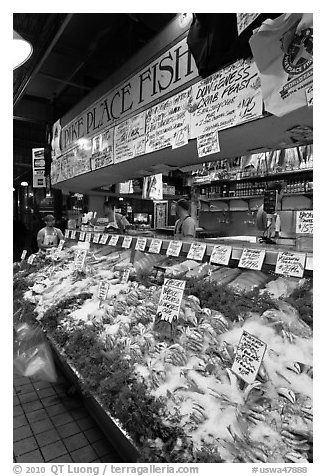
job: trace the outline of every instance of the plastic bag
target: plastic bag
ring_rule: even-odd
[[[15,330],[13,363],[14,369],[14,374],[54,383],[57,381],[57,376],[51,350],[47,341],[41,328],[32,328],[26,323],[18,325]]]

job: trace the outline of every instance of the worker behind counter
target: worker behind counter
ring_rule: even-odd
[[[272,193],[271,196],[264,196],[264,203],[258,208],[256,222],[258,230],[263,231],[263,235],[260,240],[261,242],[265,242],[269,244],[277,244],[274,240],[280,238],[281,224],[280,214],[278,213],[281,207],[281,202],[283,197],[285,184],[284,182],[269,182],[265,192],[276,192],[275,197]]]
[[[40,251],[46,251],[50,249],[58,246],[60,240],[64,238],[62,231],[58,228],[54,227],[55,219],[53,215],[46,215],[43,220],[46,226],[44,228],[40,229],[37,235],[37,243]]]
[[[121,214],[116,212],[115,209],[115,205],[110,201],[105,201],[103,205],[103,210],[105,218],[107,218],[107,223],[105,227],[106,229],[111,231],[116,230],[120,232],[125,232],[125,231],[130,225],[129,221],[126,218],[126,217]]]
[[[188,202],[184,199],[180,199],[177,203],[177,207],[176,212],[179,218],[176,222],[175,227],[175,238],[178,239],[188,240],[196,237],[196,224],[194,219],[189,215],[189,211],[190,207]]]

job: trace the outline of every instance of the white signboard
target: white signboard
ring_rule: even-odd
[[[237,13],[237,26],[239,36],[259,15],[259,13]]]
[[[167,321],[170,323],[177,320],[178,318],[183,295],[185,287],[185,281],[165,278],[161,293],[156,316],[161,321]]]
[[[203,258],[206,250],[206,244],[204,243],[195,242],[193,243],[192,243],[187,255],[187,259],[197,260],[198,261],[202,261]]]
[[[161,248],[162,244],[162,240],[156,239],[152,239],[151,244],[150,242],[149,252],[152,253],[160,253]]]
[[[197,141],[197,145],[198,157],[201,157],[217,153],[220,151],[218,133],[217,129],[213,130],[209,132],[202,135],[198,136]]]
[[[265,250],[246,248],[244,248],[239,263],[238,267],[245,268],[255,270],[261,270],[262,265],[265,257]]]
[[[231,246],[219,245],[215,245],[212,252],[210,259],[210,263],[214,264],[223,265],[227,266],[229,262],[231,255],[232,251],[232,247]]]
[[[77,249],[74,261],[74,266],[76,271],[83,271],[84,266],[87,253],[87,250],[85,249]]]
[[[172,146],[175,141],[175,134],[180,132],[180,130],[185,128],[190,125],[190,115],[188,109],[191,98],[191,88],[189,88],[160,103],[146,111],[146,153],[148,153]]]
[[[260,79],[258,70],[253,60],[239,60],[233,64],[217,72],[192,86],[192,96],[193,98],[191,120],[191,138],[196,138],[213,130],[222,130],[256,118],[262,116],[262,96],[260,86]]]
[[[188,141],[190,129],[190,124],[186,124],[186,125],[175,130],[175,132],[173,136],[171,146],[172,144],[172,149],[178,148],[184,146],[188,144]]]
[[[119,238],[119,235],[112,235],[109,241],[109,245],[112,246],[116,246],[118,242]]]
[[[143,112],[123,122],[114,128],[114,162],[119,163],[123,161],[128,160],[141,155],[145,153],[145,112]]]
[[[306,254],[286,251],[278,253],[277,261],[275,269],[275,272],[282,275],[302,278],[304,273],[306,257]]]
[[[94,137],[92,140],[92,148],[91,169],[94,170],[113,164],[114,160],[114,127],[108,129],[99,135]]]
[[[91,242],[92,233],[91,232],[87,232],[85,237],[85,241],[90,242]]]
[[[135,249],[135,250],[140,251],[144,251],[146,246],[147,240],[146,238],[142,237],[138,237],[136,242]]]
[[[244,331],[240,339],[233,364],[231,370],[248,384],[252,384],[255,380],[264,356],[267,346],[264,342],[246,331]]]
[[[172,241],[170,241],[168,247],[166,254],[169,256],[171,256],[178,257],[182,248],[182,241],[174,240]]]
[[[75,152],[74,177],[84,173],[89,172],[91,169],[92,145],[92,141],[89,139],[83,139],[82,141],[78,141]]]
[[[100,233],[94,233],[93,239],[93,243],[99,243],[100,235]]]
[[[122,247],[123,248],[130,248],[130,246],[132,242],[132,236],[126,236],[123,238]]]
[[[98,290],[98,294],[97,296],[100,301],[104,301],[106,299],[109,287],[109,283],[104,281],[100,281],[99,287]]]
[[[313,234],[313,210],[303,211],[302,212],[301,210],[296,212],[296,233],[299,234]]]
[[[77,247],[80,249],[89,250],[90,248],[90,242],[80,241],[77,242]]]
[[[71,230],[70,234],[70,238],[73,239],[77,238],[76,237],[76,230]]]
[[[110,234],[103,234],[101,238],[99,243],[105,245],[108,239],[109,235]]]
[[[65,232],[64,236],[65,238],[69,238],[70,234],[70,230],[66,229]]]
[[[79,237],[79,239],[80,241],[84,241],[85,239],[85,232],[83,231],[81,231]]]

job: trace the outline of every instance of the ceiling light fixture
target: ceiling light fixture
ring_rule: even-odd
[[[13,39],[14,39],[12,55],[13,66],[13,70],[19,67],[27,61],[30,57],[32,55],[33,49],[32,45],[18,34],[14,29],[13,31]]]

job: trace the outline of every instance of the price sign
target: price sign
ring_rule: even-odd
[[[91,232],[87,232],[86,234],[85,241],[87,242],[91,242],[92,233]]]
[[[65,240],[61,239],[63,240],[60,240],[59,244],[56,250],[57,252],[61,252],[65,243]]]
[[[71,239],[76,239],[76,230],[71,230],[71,236],[70,234]]]
[[[162,244],[162,240],[157,239],[153,239],[150,244],[149,251],[151,253],[156,253],[156,254],[160,253],[161,248]]]
[[[74,266],[76,271],[82,271],[84,267],[87,251],[86,249],[77,249],[74,261]]]
[[[23,250],[21,257],[22,262],[24,260],[25,260],[27,254],[27,250]]]
[[[267,347],[266,343],[244,330],[243,332],[238,345],[235,357],[231,370],[248,384],[252,384],[255,380]]]
[[[201,243],[195,242],[196,243],[192,243],[187,255],[187,259],[197,260],[198,261],[202,261],[203,258],[206,250],[206,245],[205,243]]]
[[[116,246],[118,242],[119,238],[119,235],[112,235],[109,241],[109,245],[112,246]]]
[[[301,210],[296,212],[296,233],[299,234],[313,234],[313,212],[312,210],[304,211]]]
[[[132,236],[126,236],[123,238],[122,247],[125,248],[130,248],[130,247],[132,240]]]
[[[31,265],[32,265],[34,261],[36,256],[35,254],[31,254],[27,260],[27,263]]]
[[[80,233],[79,239],[80,241],[84,241],[85,239],[85,233],[86,232],[82,231]]]
[[[312,85],[305,89],[307,103],[308,107],[312,107],[313,105],[313,85]]]
[[[65,232],[64,236],[65,238],[69,238],[70,234],[70,230],[66,229]]]
[[[100,233],[94,233],[93,239],[93,243],[99,243],[100,235]]]
[[[147,240],[147,239],[143,237],[138,237],[136,243],[135,250],[142,251],[144,251],[146,246]]]
[[[169,256],[171,256],[178,257],[182,248],[182,241],[174,240],[172,241],[170,241],[168,247],[166,254]]]
[[[261,270],[262,265],[265,257],[265,250],[246,248],[244,248],[238,266],[244,268],[255,270]]]
[[[225,265],[227,266],[229,262],[231,255],[232,251],[232,247],[231,246],[219,245],[215,245],[212,252],[210,260],[210,263],[215,264]]]
[[[185,287],[185,281],[165,278],[161,293],[160,298],[158,305],[155,323],[154,330],[157,330],[159,322],[166,321],[170,324],[174,323],[175,324],[178,319],[180,308]]]
[[[109,283],[104,281],[100,281],[99,287],[98,290],[98,298],[101,302],[102,301],[106,299],[109,287]]]
[[[88,242],[78,241],[77,243],[77,247],[80,249],[84,249],[89,250],[90,248],[90,242]]]
[[[108,239],[109,235],[110,234],[103,234],[99,242],[101,244],[105,245]]]
[[[279,252],[278,255],[275,270],[276,273],[281,275],[297,277],[302,278],[304,273],[306,257],[306,254],[286,251],[282,252]]]
[[[125,269],[121,272],[121,283],[127,283],[129,278],[130,273],[130,269],[127,268]]]

